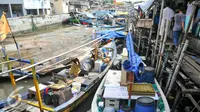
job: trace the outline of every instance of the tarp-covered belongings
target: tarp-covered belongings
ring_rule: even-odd
[[[103,10],[101,11],[97,11],[93,13],[95,16],[99,17],[103,16],[107,14],[108,14],[112,13],[110,11],[106,11],[105,9],[105,11]]]
[[[103,39],[107,39],[120,38],[125,38],[126,37],[126,33],[123,31],[118,31],[106,30],[108,31],[103,31],[95,33],[97,34],[97,37],[103,36],[104,35],[108,35],[103,37]]]
[[[132,71],[134,73],[135,79],[136,82],[140,82],[139,71],[139,69],[143,69],[144,67],[144,66],[141,59],[134,51],[132,36],[133,35],[129,32],[127,35],[126,40],[126,45],[128,53],[128,55],[129,59],[124,62],[123,65],[124,69],[127,71]]]

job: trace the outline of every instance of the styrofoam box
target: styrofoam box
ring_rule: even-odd
[[[115,109],[115,110],[119,110],[119,100],[117,99],[105,99],[105,107],[111,107]]]

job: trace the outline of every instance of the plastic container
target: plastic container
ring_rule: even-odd
[[[156,112],[155,106],[155,102],[153,98],[147,97],[141,97],[137,99],[135,107],[135,112]]]
[[[72,93],[75,94],[80,92],[81,88],[81,83],[77,82],[73,82],[72,85]]]
[[[145,67],[144,70],[144,74],[143,74],[145,78],[144,81],[145,82],[154,84],[155,82],[154,83],[155,69],[152,67]]]

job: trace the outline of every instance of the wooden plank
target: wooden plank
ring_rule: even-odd
[[[200,65],[196,63],[196,61],[191,58],[190,57],[186,55],[184,58],[187,62],[191,64],[199,73],[200,71]]]
[[[181,70],[184,72],[186,76],[191,77],[189,78],[197,84],[200,85],[200,72],[195,69],[191,64],[186,61],[183,61],[181,65]]]
[[[185,80],[183,81],[188,81],[191,80],[187,77],[181,72],[179,72],[179,75]]]

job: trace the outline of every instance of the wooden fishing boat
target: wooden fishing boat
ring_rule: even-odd
[[[21,100],[16,100],[21,102],[21,103],[14,107],[9,105],[8,104],[7,100],[2,101],[5,102],[0,106],[4,105],[3,106],[0,111],[2,110],[6,112],[9,111],[25,111],[36,112],[36,110],[42,111],[40,110],[55,112],[68,112],[73,110],[74,109],[82,102],[92,93],[96,90],[101,81],[111,66],[115,59],[116,55],[116,49],[115,40],[111,42],[106,44],[99,48],[100,50],[103,49],[107,49],[107,53],[110,57],[110,61],[108,61],[105,67],[105,62],[103,68],[98,64],[101,60],[97,58],[97,59],[94,63],[94,68],[92,68],[92,70],[88,72],[88,75],[74,77],[67,77],[67,80],[71,82],[72,80],[72,83],[65,82],[67,83],[65,84],[56,83],[52,84],[52,83],[47,84],[43,83],[38,85],[38,89],[41,91],[38,93],[37,88],[36,86],[28,89],[28,91],[22,94],[21,95]],[[40,99],[39,97],[33,97],[39,94],[44,97],[46,97],[42,94],[48,89],[45,88],[51,88],[51,89],[53,93],[60,90],[64,88],[70,88],[71,91],[73,95],[68,100],[61,104],[57,106],[56,106],[52,104],[48,105],[44,103],[44,99]],[[47,82],[52,82],[53,80],[57,80],[59,74],[66,74],[66,71],[69,71],[71,66],[69,66],[64,69],[58,73],[55,73],[52,78],[53,79]],[[82,88],[78,91],[74,92],[74,85],[72,84],[77,83],[81,84],[80,88]],[[87,56],[80,62],[87,62],[88,58],[88,53]],[[15,103],[16,99],[12,97],[8,98],[15,101],[10,103],[12,104]],[[23,109],[20,107],[24,107],[25,106],[28,108]],[[29,108],[27,107],[29,107],[33,108],[29,110],[25,110]],[[94,49],[92,53],[97,52]],[[76,90],[78,88],[76,87],[75,87]],[[37,102],[36,98],[37,99],[39,100]],[[35,93],[31,93],[34,92],[35,90]]]
[[[170,112],[170,109],[168,103],[164,94],[161,88],[156,79],[154,79],[154,83],[133,83],[129,81],[126,80],[131,78],[130,77],[129,71],[124,71],[124,67],[116,69],[115,69],[111,68],[107,73],[101,82],[94,96],[91,106],[91,112],[113,112],[117,111],[122,112]],[[128,48],[123,48],[123,53],[121,54],[116,54],[121,56],[115,58],[119,60],[123,63],[126,59],[127,60],[131,58],[127,57],[131,55],[128,53],[130,49],[127,51]],[[152,107],[148,106],[151,104],[141,104],[142,101],[146,103],[151,100],[153,101],[150,103],[154,103]],[[149,108],[154,109],[153,111],[148,111]],[[144,62],[142,61],[143,65],[146,66]],[[147,105],[147,110],[144,110],[146,107]],[[130,42],[126,42],[127,45]],[[134,80],[135,82],[136,78],[134,74],[135,79]],[[141,111],[141,107],[143,110]],[[136,62],[137,63],[138,59]],[[124,82],[125,79],[125,84]],[[140,98],[142,99],[141,101]]]

